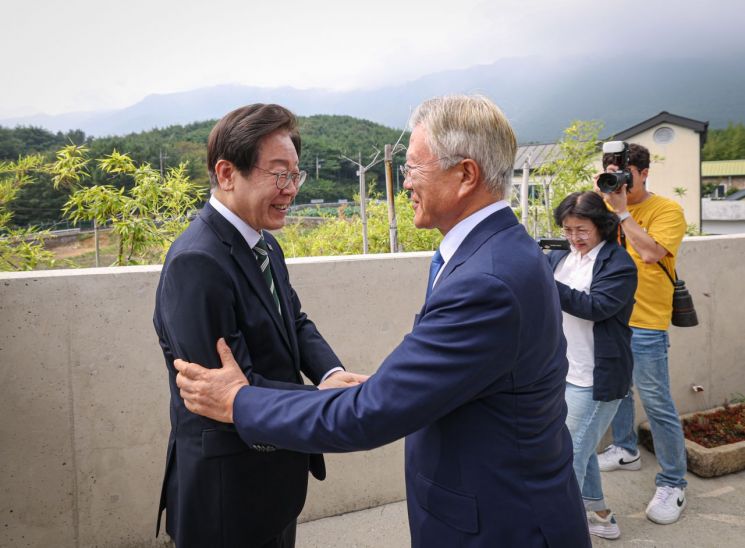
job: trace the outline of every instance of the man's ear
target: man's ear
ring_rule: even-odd
[[[464,194],[469,194],[480,187],[481,183],[481,168],[473,159],[467,158],[461,161],[461,180],[460,191]]]
[[[234,176],[236,171],[236,167],[232,162],[222,159],[215,164],[215,173],[220,190],[229,191],[233,189],[234,185]]]

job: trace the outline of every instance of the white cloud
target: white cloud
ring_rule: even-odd
[[[745,8],[740,0],[661,2],[630,0],[619,3],[600,3],[589,0],[412,0],[380,0],[362,5],[342,0],[250,2],[243,0],[174,0],[113,2],[104,0],[5,0],[0,48],[4,53],[4,82],[0,89],[0,114],[4,116],[28,114],[31,110],[50,113],[123,107],[151,93],[164,93],[226,83],[342,89],[379,86],[410,80],[429,73],[496,61],[501,58],[531,55],[606,55],[622,71],[633,72],[633,55],[714,55],[735,50],[745,53],[745,40],[739,26],[745,15]]]

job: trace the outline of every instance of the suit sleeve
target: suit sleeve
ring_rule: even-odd
[[[297,339],[300,361],[300,370],[317,386],[328,370],[338,367],[344,368],[341,362],[333,350],[320,333],[315,325],[302,310],[300,301],[290,282],[289,275],[281,246],[274,240],[273,246],[278,250],[283,268],[283,274],[284,289],[288,294],[293,316],[294,327]]]
[[[290,285],[291,299],[296,312],[295,325],[299,350],[301,371],[315,384],[319,384],[326,372],[335,367],[343,367],[341,362],[333,350],[320,333],[315,325],[301,309],[300,302],[293,288]]]
[[[234,420],[239,433],[246,443],[268,443],[291,450],[307,452],[343,452],[367,449],[385,444],[417,430],[468,402],[497,389],[515,365],[520,320],[519,307],[509,288],[496,277],[484,273],[461,277],[455,282],[444,281],[440,290],[432,295],[428,308],[414,329],[384,361],[378,372],[365,383],[354,388],[319,391],[312,393],[291,393],[252,387],[241,388],[234,403]]]
[[[556,281],[562,310],[567,313],[582,319],[593,321],[602,321],[614,316],[628,304],[634,297],[637,285],[637,268],[625,250],[618,248],[611,257],[593,279],[589,294],[571,288],[562,282]]]
[[[302,385],[268,380],[252,372],[252,362],[248,347],[242,334],[238,328],[235,313],[235,292],[231,278],[213,257],[203,252],[182,252],[174,257],[164,269],[162,290],[160,298],[164,330],[174,357],[199,364],[209,368],[220,368],[221,364],[216,349],[217,339],[224,337],[249,380],[255,386],[268,386],[284,389],[304,389]]]

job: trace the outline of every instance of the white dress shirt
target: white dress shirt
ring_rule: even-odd
[[[487,217],[496,212],[509,206],[506,200],[500,200],[485,207],[473,213],[455,225],[445,236],[440,244],[439,249],[444,262],[434,279],[433,286],[437,281],[444,270],[446,265],[453,256],[462,242],[477,225]]]
[[[595,364],[594,348],[593,321],[582,319],[562,311],[563,321],[563,329],[567,343],[567,356],[569,367],[566,381],[579,387],[589,387],[594,385],[593,372]],[[589,294],[592,281],[594,264],[598,254],[605,243],[605,240],[582,256],[573,246],[570,253],[558,264],[554,274],[555,279],[575,290]]]
[[[258,242],[261,236],[260,232],[254,229],[219,201],[213,193],[209,200],[210,205],[227,220],[230,224],[234,226],[244,238],[252,250]]]

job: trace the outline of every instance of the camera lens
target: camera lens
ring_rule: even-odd
[[[610,193],[614,192],[625,182],[625,178],[623,172],[617,172],[613,173],[604,173],[599,176],[597,181],[597,185],[601,192],[606,193]]]

